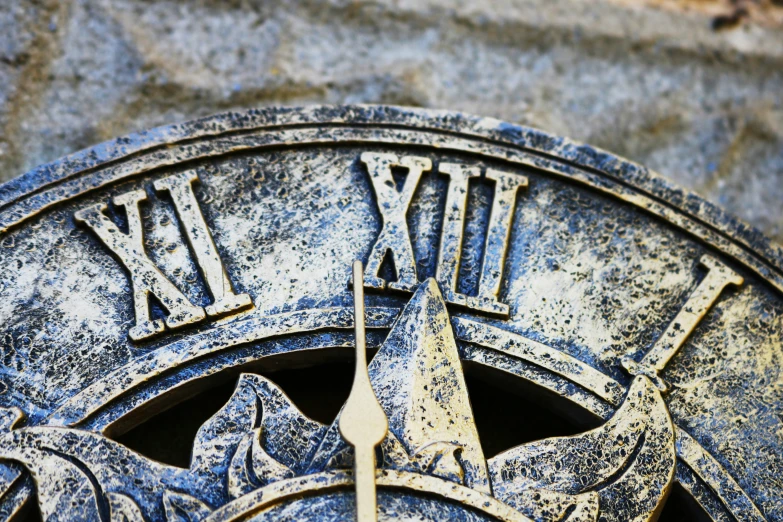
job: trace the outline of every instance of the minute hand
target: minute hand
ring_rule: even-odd
[[[382,442],[388,432],[388,420],[372,389],[367,368],[363,282],[363,268],[360,260],[353,263],[353,276],[355,327],[356,367],[353,385],[349,398],[341,414],[339,425],[340,432],[345,441],[354,446],[354,473],[355,477],[357,522],[377,522],[377,512],[375,447]]]

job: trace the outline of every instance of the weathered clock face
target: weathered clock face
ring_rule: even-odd
[[[783,251],[759,234],[643,169],[604,152],[495,120],[388,107],[319,108],[237,112],[118,139],[38,169],[0,187],[0,487],[2,516],[18,515],[26,504],[47,520],[363,520],[361,493],[371,487],[379,520],[653,520],[673,502],[692,503],[714,520],[783,520]],[[354,296],[350,266],[362,260],[368,369],[354,374]],[[376,443],[362,446],[375,416],[342,406],[351,391],[389,425]],[[375,476],[360,471],[374,458]]]

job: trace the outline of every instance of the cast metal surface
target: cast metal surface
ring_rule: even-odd
[[[231,113],[123,138],[70,156],[0,186],[0,514],[8,519],[35,502],[44,520],[437,520],[644,521],[657,519],[674,484],[680,484],[714,520],[783,521],[783,250],[692,194],[684,193],[643,168],[593,148],[494,120],[404,108],[363,106],[257,110]],[[595,426],[579,434],[524,443],[487,458],[477,427],[464,372],[500,382],[509,392],[494,399],[502,405],[527,393]],[[226,379],[237,382],[233,395],[197,432],[188,468],[159,463],[113,440],[149,417]],[[330,425],[306,417],[275,382],[275,371],[357,357],[354,387],[343,410]]]

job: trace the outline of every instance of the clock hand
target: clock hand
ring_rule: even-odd
[[[354,261],[353,269],[354,308],[356,357],[356,370],[352,390],[339,420],[339,429],[343,439],[354,447],[354,469],[356,493],[356,506],[357,522],[377,522],[377,505],[375,475],[376,466],[375,455],[375,447],[382,442],[388,432],[388,420],[372,388],[367,368],[365,329],[365,319],[363,281],[363,267],[361,261]]]

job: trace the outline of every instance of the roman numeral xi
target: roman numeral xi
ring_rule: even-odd
[[[171,330],[202,321],[207,317],[215,318],[253,307],[249,294],[235,294],[222,263],[193,191],[192,184],[199,179],[193,170],[155,181],[154,186],[158,192],[169,192],[192,253],[202,274],[213,300],[212,304],[203,308],[192,303],[154,264],[147,255],[144,246],[143,227],[138,203],[147,199],[145,190],[135,190],[113,197],[113,204],[124,208],[128,224],[128,233],[123,233],[105,213],[107,205],[103,203],[90,206],[75,213],[75,219],[89,227],[118,258],[131,275],[136,323],[129,331],[130,338],[135,341],[145,340],[163,332],[167,326]],[[149,295],[154,295],[169,313],[165,321],[150,318]]]

